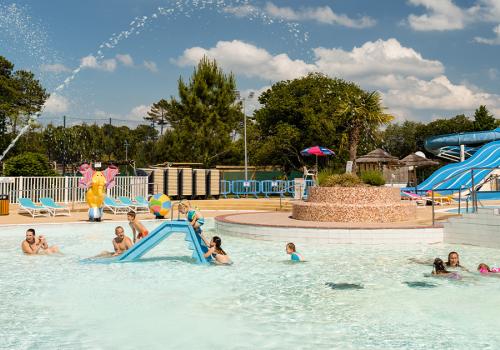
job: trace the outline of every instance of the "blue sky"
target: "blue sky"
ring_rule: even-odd
[[[295,78],[313,71],[317,71],[358,82],[363,88],[381,91],[386,107],[400,120],[428,120],[463,113],[470,114],[481,104],[485,104],[498,118],[500,110],[500,0],[379,0],[246,1],[242,0],[86,0],[16,1],[0,0],[0,53],[16,64],[16,68],[33,70],[52,94],[41,120],[59,122],[63,114],[76,119],[121,119],[132,125],[140,120],[153,102],[176,94],[177,80],[181,75],[187,79],[198,59],[205,54],[218,60],[226,71],[233,71],[239,87],[245,97],[250,91],[260,92],[277,80]],[[257,107],[256,101],[247,101],[248,112]],[[66,85],[60,85],[79,67],[78,72]]]

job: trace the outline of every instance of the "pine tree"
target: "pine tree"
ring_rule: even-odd
[[[474,116],[474,126],[475,130],[479,131],[490,130],[494,129],[498,124],[498,120],[495,119],[493,115],[492,116],[486,107],[486,106],[482,105],[477,109],[476,110]]]
[[[147,113],[149,117],[144,117],[145,120],[151,121],[153,125],[156,124],[160,126],[160,135],[163,135],[164,127],[166,125],[168,125],[166,120],[168,103],[169,102],[164,99],[162,99],[156,103],[153,104],[150,111]]]
[[[208,166],[213,164],[231,148],[231,134],[238,126],[243,117],[240,104],[235,104],[236,94],[235,90],[236,86],[235,79],[233,74],[226,75],[215,61],[204,57],[195,68],[190,80],[186,83],[181,77],[178,82],[179,100],[172,97],[164,106],[167,113],[165,118],[168,125],[172,128],[166,137],[175,141],[176,150],[182,150],[181,154],[164,152],[172,161],[188,160],[192,162],[200,162]]]

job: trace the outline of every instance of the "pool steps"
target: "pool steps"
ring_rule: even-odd
[[[465,244],[493,248],[500,248],[500,210],[496,209],[478,208],[478,213],[468,213],[464,214],[460,217],[450,218],[447,223],[444,224],[444,242],[452,244]]]

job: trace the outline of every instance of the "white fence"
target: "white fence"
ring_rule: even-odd
[[[17,203],[18,198],[25,197],[30,198],[37,203],[40,197],[51,197],[57,202],[62,202],[66,203],[73,202],[85,202],[85,194],[86,190],[78,187],[78,182],[81,177],[69,177],[0,177],[0,194],[9,195],[10,203]],[[108,196],[114,197],[121,196],[133,197],[138,196],[148,197],[148,180],[147,176],[117,176],[115,179],[115,186],[107,191]]]

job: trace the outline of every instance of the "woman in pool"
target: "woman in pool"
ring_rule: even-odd
[[[442,259],[438,258],[437,257],[434,261],[432,275],[445,277],[453,279],[460,279],[461,277],[458,273],[449,271],[446,270],[445,265]]]
[[[461,269],[465,271],[468,271],[465,267],[461,266],[459,260],[459,255],[457,252],[453,251],[448,254],[448,259],[446,263],[446,266],[450,268],[457,269]]]
[[[224,265],[231,265],[232,261],[225,251],[222,249],[221,244],[222,242],[220,237],[216,236],[212,237],[212,240],[210,241],[200,232],[199,234],[207,246],[208,250],[204,255],[205,259],[206,258],[212,257],[213,261],[217,264]]]

